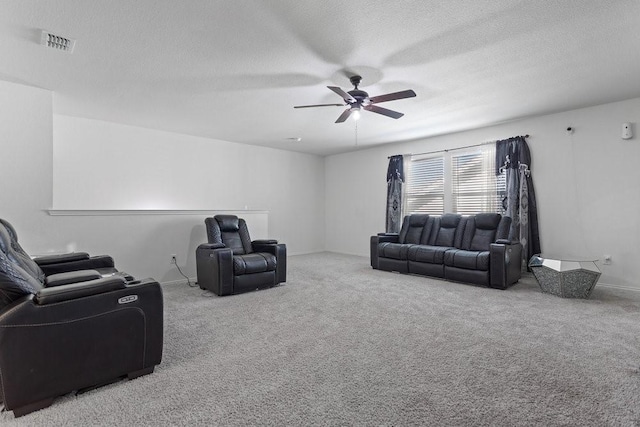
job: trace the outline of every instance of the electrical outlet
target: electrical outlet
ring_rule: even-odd
[[[606,265],[611,265],[612,263],[612,259],[611,255],[604,255],[603,258],[603,264]]]
[[[171,258],[170,263],[173,264],[177,264],[177,255],[175,254],[171,254]]]

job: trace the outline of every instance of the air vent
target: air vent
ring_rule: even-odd
[[[65,52],[72,53],[75,46],[75,40],[56,35],[49,32],[43,30],[41,38],[41,44],[45,46]]]

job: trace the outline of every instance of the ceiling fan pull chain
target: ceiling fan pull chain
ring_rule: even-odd
[[[358,122],[356,119],[355,124],[355,145],[357,148],[358,144]]]

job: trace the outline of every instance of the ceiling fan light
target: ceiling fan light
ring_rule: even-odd
[[[358,106],[351,108],[352,112],[352,116],[355,121],[359,120],[361,116],[361,108]]]

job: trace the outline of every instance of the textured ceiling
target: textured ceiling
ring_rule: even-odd
[[[414,139],[489,125],[524,117],[577,108],[640,96],[640,1],[636,0],[486,0],[460,1],[408,0],[385,1],[349,0],[108,0],[3,0],[0,5],[0,79],[45,88],[54,91],[54,112],[238,142],[325,155],[385,143]],[[344,108],[293,109],[293,105],[340,102],[340,97],[325,87],[332,84],[350,91],[349,72],[363,75],[362,88],[372,96],[412,88],[418,96],[380,105],[406,114],[398,121],[366,111],[356,127],[353,119],[341,124],[333,123]],[[73,55],[60,52],[39,45],[41,29],[78,40]],[[300,143],[286,139],[301,137]]]

